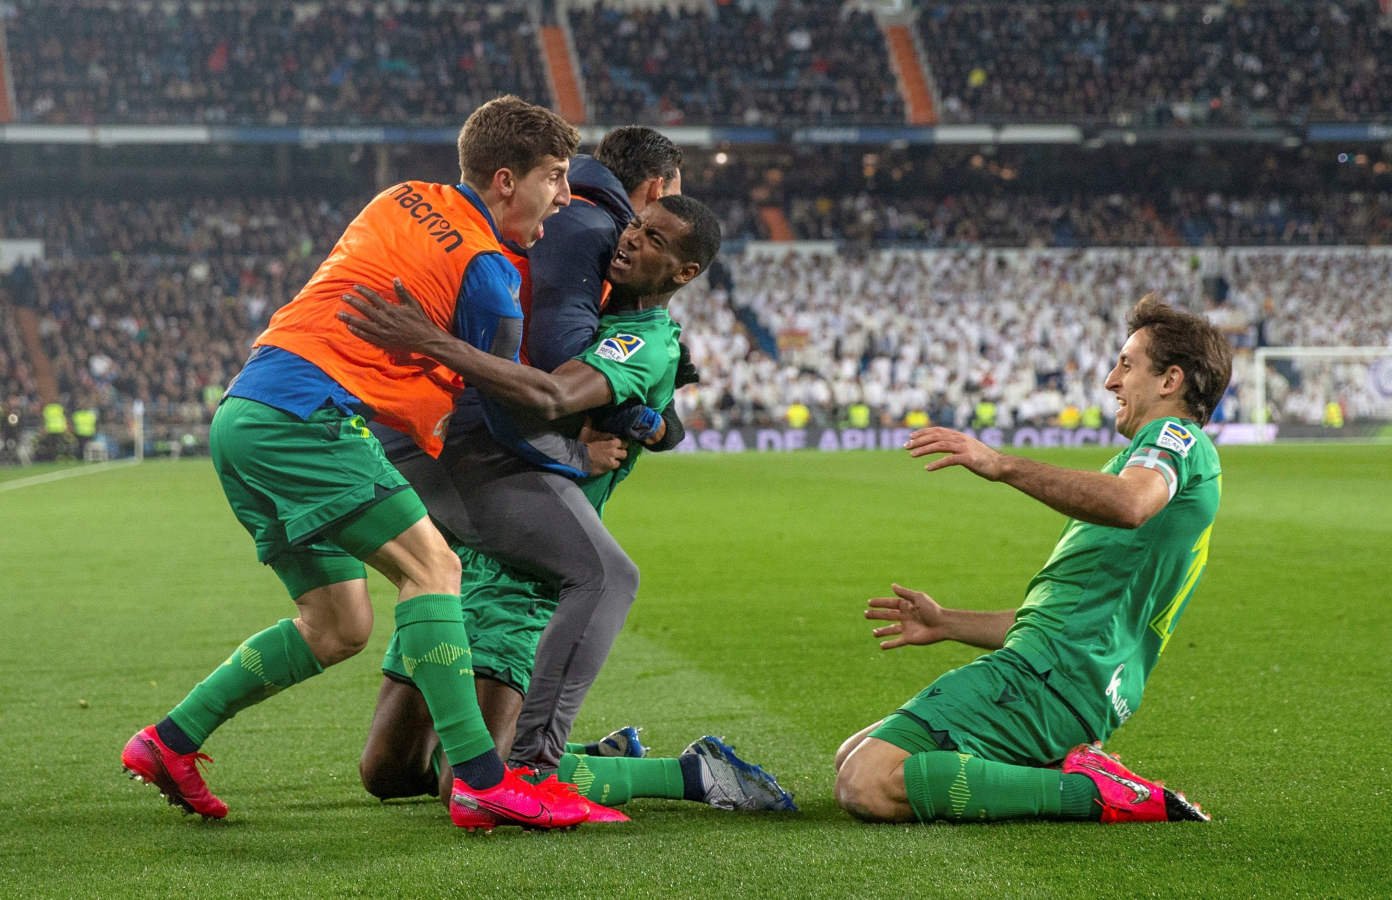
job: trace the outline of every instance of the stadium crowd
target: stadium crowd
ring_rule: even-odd
[[[741,252],[734,241],[721,266],[684,293],[677,312],[703,374],[701,385],[680,395],[682,413],[694,427],[786,424],[791,406],[804,405],[810,425],[846,424],[857,406],[872,424],[928,420],[964,426],[980,423],[985,402],[994,425],[1045,424],[1073,414],[1105,416],[1110,403],[1100,384],[1110,361],[1095,356],[1131,301],[1152,288],[1189,308],[1200,308],[1215,275],[1229,286],[1223,302],[1208,305],[1240,349],[1267,344],[1358,345],[1392,343],[1392,256],[1378,250],[1161,248],[1065,250],[990,249],[979,245],[940,250],[866,249],[842,241],[840,251],[774,253],[758,243]],[[0,236],[38,236],[55,251],[0,281],[0,304],[27,304],[37,312],[42,347],[66,405],[98,408],[103,423],[122,422],[133,399],[143,400],[148,424],[206,423],[222,389],[238,371],[251,340],[277,308],[302,285],[364,198],[278,200],[206,197],[191,201],[13,200],[0,203]],[[0,350],[4,406],[38,421],[36,376],[12,316],[6,314]],[[1328,391],[1287,365],[1272,373],[1276,418],[1317,422]],[[1252,403],[1249,372],[1240,366],[1224,416],[1233,420]],[[1346,390],[1349,417],[1371,412],[1374,398]]]
[[[956,194],[941,197],[887,196],[865,193],[790,198],[785,209],[789,225],[797,239],[847,241],[861,245],[898,243],[936,247],[985,245],[1051,247],[1190,245],[1269,245],[1380,244],[1392,239],[1392,195],[1353,192],[1296,196],[1271,195],[1255,198],[1177,191],[1163,198],[1140,194],[1074,195],[1058,198],[1035,195]],[[736,203],[727,209],[728,234],[750,237],[768,237],[754,207]]]
[[[642,10],[616,5],[574,6],[569,16],[594,117],[601,122],[647,121],[662,124],[734,124],[747,125],[903,122],[904,110],[881,33],[871,14],[838,3],[783,3],[771,4],[714,4],[710,10],[694,11],[663,7]]]
[[[1385,346],[1392,343],[1392,254],[1370,249],[1193,251],[1167,248],[1056,250],[875,251],[855,254],[775,253],[759,247],[730,262],[731,284],[711,284],[716,303],[684,298],[681,311],[703,382],[678,398],[685,417],[716,427],[785,423],[790,405],[805,405],[813,425],[845,425],[852,406],[866,406],[871,424],[901,424],[919,417],[954,426],[1080,424],[1089,412],[1109,420],[1110,398],[1102,383],[1114,360],[1099,353],[1136,298],[1154,289],[1169,302],[1205,312],[1243,351],[1266,345]],[[1342,401],[1348,418],[1386,414],[1389,399],[1374,396],[1362,365],[1331,369],[1322,364],[1304,367],[1320,378],[1305,378],[1299,365],[1273,368],[1272,420],[1321,424],[1330,400]],[[1250,368],[1239,365],[1219,419],[1234,422],[1255,403]],[[741,330],[730,331],[729,302],[750,309],[769,337],[762,344]],[[1232,287],[1220,301],[1209,288],[1216,275]]]
[[[453,124],[482,100],[505,91],[544,102],[552,95],[537,42],[538,7],[523,0],[470,4],[381,2],[340,5],[243,0],[200,3],[107,3],[88,0],[12,0],[2,6],[19,120],[32,123]],[[1258,0],[1238,4],[1025,2],[984,1],[968,3],[925,2],[916,6],[919,33],[944,122],[1094,120],[1182,127],[1191,123],[1368,119],[1392,108],[1392,30],[1375,3],[1327,4]],[[903,123],[904,109],[880,29],[862,3],[755,0],[701,4],[576,3],[567,12],[594,121],[615,123],[787,125]]]
[[[1011,147],[860,148],[831,145],[762,151],[735,148],[713,163],[713,154],[692,154],[687,181],[722,212],[726,238],[770,238],[761,207],[780,208],[795,239],[844,241],[863,246],[897,244],[932,247],[987,246],[1307,245],[1392,243],[1392,160],[1377,150],[1349,153],[1333,148],[1282,149],[1241,147],[1218,152],[1210,148],[1145,148],[1094,150],[1080,158],[1076,150]]]
[[[486,4],[368,3],[345,6],[312,3],[232,2],[162,4],[96,3],[85,0],[19,0],[10,4],[7,43],[20,121],[37,123],[362,124],[457,124],[484,100],[508,92],[543,101],[551,96],[531,21],[521,0]]]
[[[917,22],[942,100],[940,112],[945,122],[1085,118],[1155,124],[1248,123],[1255,116],[1299,120],[1356,120],[1379,116],[1392,107],[1392,28],[1376,3],[1294,3],[1281,0],[1252,0],[1242,3],[1167,3],[991,2],[925,3]]]
[[[1392,244],[1392,158],[1374,148],[1337,155],[1327,147],[1094,148],[1080,165],[1077,148],[816,145],[691,151],[684,185],[721,215],[727,249],[721,266],[677,304],[705,377],[680,399],[695,427],[788,423],[790,407],[812,424],[857,422],[1040,423],[1107,409],[1098,360],[1079,348],[1109,346],[1122,307],[1150,288],[1222,320],[1238,345],[1392,343],[1389,258],[1373,251],[1328,252],[1300,247]],[[21,189],[0,198],[0,237],[43,241],[44,258],[0,279],[0,421],[40,422],[40,382],[55,384],[67,408],[96,408],[104,424],[122,421],[138,398],[151,425],[203,423],[271,312],[293,296],[383,175],[362,167],[323,197],[267,181],[230,196],[232,176],[204,195],[105,184],[100,191]],[[440,3],[278,4],[257,0],[157,4],[65,0],[0,2],[20,122],[457,124],[480,100],[504,90],[547,97],[530,2],[507,0],[481,6]],[[1392,109],[1389,31],[1372,3],[1350,6],[1253,0],[1242,5],[1063,2],[920,4],[920,29],[949,120],[1132,116],[1246,122],[1249,114],[1346,119]],[[880,30],[861,4],[764,2],[654,4],[643,10],[615,1],[565,6],[595,120],[776,125],[903,121]],[[1275,417],[1318,422],[1325,396],[1346,396],[1350,417],[1367,413],[1374,401],[1355,386],[1359,371],[1278,364],[1271,373]],[[740,243],[772,237],[768,206],[780,211],[794,239],[827,242],[811,255],[740,252]],[[391,148],[390,165],[441,157],[440,146]],[[1225,416],[1251,408],[1250,376],[1241,368]],[[33,310],[41,366],[11,309]],[[1226,278],[1226,297],[1212,296],[1211,279]],[[1272,247],[1248,253],[1216,247]]]

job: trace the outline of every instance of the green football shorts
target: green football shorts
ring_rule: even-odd
[[[473,671],[478,675],[495,679],[525,695],[528,688],[540,636],[557,605],[557,592],[546,585],[467,547],[454,546],[462,564],[461,599],[464,622],[469,635]],[[385,675],[398,681],[413,683],[407,674],[394,633],[381,664]]]
[[[220,404],[210,428],[210,452],[232,512],[254,538],[258,560],[272,566],[294,598],[315,587],[366,576],[362,560],[426,515],[423,504],[392,465],[360,416],[351,416],[332,406],[319,409],[306,420],[255,401],[230,396]]]
[[[947,672],[900,708],[869,735],[913,753],[943,750],[955,751],[993,761],[1019,765],[1049,765],[1062,759],[1071,748],[1092,739],[1087,729],[1069,707],[1014,650],[1004,649],[983,656],[965,666]]]

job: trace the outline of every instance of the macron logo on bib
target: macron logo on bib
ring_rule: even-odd
[[[639,349],[645,344],[644,340],[637,336],[629,334],[617,334],[602,341],[595,351],[597,356],[617,362],[623,362],[627,360]]]
[[[1185,457],[1194,444],[1195,439],[1192,433],[1182,425],[1172,422],[1167,422],[1163,427],[1156,442],[1159,446],[1176,452]]]

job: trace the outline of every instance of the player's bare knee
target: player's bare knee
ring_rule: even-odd
[[[839,771],[849,756],[883,723],[883,718],[862,729],[845,740],[839,747],[834,759],[834,770]]]
[[[366,748],[359,760],[359,774],[363,786],[368,793],[380,799],[387,799],[390,795],[386,785],[384,766],[385,761],[381,755]]]
[[[846,760],[859,744],[862,738],[858,734],[846,739],[840,746],[834,757],[834,770],[838,772],[841,770]]]
[[[838,771],[835,783],[835,800],[841,808],[857,818],[869,822],[884,822],[898,820],[897,809],[888,794],[884,778],[869,767],[852,762],[842,764]]]
[[[424,519],[375,552],[367,562],[388,577],[401,591],[400,600],[423,594],[457,594],[460,586],[461,562],[437,529]]]
[[[870,741],[868,735],[875,726],[870,726],[850,739],[856,742],[842,761],[836,775],[835,794],[838,805],[859,819],[871,822],[893,822],[912,821],[913,814],[906,801],[902,777],[903,752],[877,741]]]
[[[433,549],[431,565],[433,570],[438,570],[448,583],[456,587],[459,585],[462,572],[462,565],[458,554],[441,538],[437,547]]]
[[[462,567],[458,556],[441,537],[439,537],[422,550],[418,571],[409,573],[410,579],[421,585],[425,592],[446,594],[458,593],[460,586]]]
[[[391,747],[375,743],[370,736],[367,744],[364,748],[359,760],[359,773],[363,786],[368,793],[380,799],[389,799],[407,795],[411,792],[404,789],[400,760],[393,755]]]
[[[321,616],[302,616],[297,622],[301,634],[317,662],[323,667],[329,667],[354,656],[365,647],[371,632],[372,622],[369,616],[364,623],[353,617],[330,618]]]
[[[340,661],[356,655],[362,651],[367,645],[371,632],[370,627],[365,631],[352,630],[339,634],[338,649],[342,655]]]
[[[332,635],[321,638],[312,648],[315,656],[321,666],[326,667],[334,665],[350,658],[360,652],[366,645],[366,641],[347,641],[338,635]]]
[[[866,779],[862,778],[858,767],[843,765],[837,772],[834,788],[835,801],[842,809],[860,819],[874,822],[875,818],[871,813],[874,798]]]
[[[323,643],[333,662],[341,662],[361,652],[366,646],[371,636],[373,622],[372,615],[343,615],[335,621],[331,630],[324,636]]]

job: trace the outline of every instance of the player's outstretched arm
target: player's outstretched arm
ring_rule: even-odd
[[[1084,521],[1111,527],[1138,528],[1169,502],[1169,492],[1163,476],[1153,469],[1128,467],[1119,475],[1068,469],[1002,453],[963,433],[942,427],[930,427],[913,432],[905,445],[913,458],[939,453],[947,455],[926,464],[927,472],[959,465],[988,480],[1006,483],[1068,516]]]
[[[984,611],[950,609],[943,607],[925,593],[893,584],[894,597],[871,598],[864,614],[866,619],[887,621],[891,623],[873,629],[872,634],[878,638],[886,638],[880,642],[881,649],[888,650],[911,644],[924,645],[950,640],[991,650],[1003,647],[1006,633],[1014,622],[1016,610]]]
[[[353,334],[390,352],[423,354],[458,373],[470,384],[504,402],[525,408],[548,420],[613,402],[612,391],[605,377],[586,363],[572,360],[550,373],[496,357],[459,339],[435,325],[398,278],[393,283],[399,302],[391,303],[366,286],[358,285],[342,299],[360,315],[341,310],[337,315]]]

